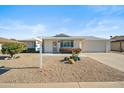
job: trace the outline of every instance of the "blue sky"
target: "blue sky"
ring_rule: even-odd
[[[2,6],[1,4],[0,9],[0,37],[10,38],[23,39],[34,38],[32,37],[40,36],[42,33],[44,37],[45,36],[52,36],[56,34],[63,33],[71,35],[82,36],[96,36],[105,38],[109,38],[110,36],[119,35],[124,35],[124,6],[90,6],[86,6],[82,5],[82,6],[77,5],[61,6],[47,6],[43,5],[39,6]]]

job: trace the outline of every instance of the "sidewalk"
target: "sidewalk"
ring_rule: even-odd
[[[124,82],[71,82],[69,83],[35,83],[29,84],[31,83],[28,84],[26,84],[20,83],[21,84],[17,83],[18,84],[3,83],[0,84],[0,88],[124,88]]]

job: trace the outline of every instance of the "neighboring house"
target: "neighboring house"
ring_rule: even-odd
[[[2,48],[2,44],[0,44],[0,51]]]
[[[124,52],[124,36],[113,36],[115,37],[111,37],[111,50],[113,51],[117,51]]]
[[[39,45],[38,42],[34,39],[28,39],[24,40],[19,40],[17,41],[22,42],[26,44],[27,48],[28,51],[29,49],[29,52],[33,52],[37,51],[35,52],[39,51],[40,47],[40,43]]]
[[[0,38],[0,51],[2,48],[2,44],[7,43],[13,43],[18,42],[13,40],[12,40],[1,37]]]
[[[92,36],[70,36],[63,34],[57,34],[59,35],[48,37],[43,37],[43,52],[48,53],[59,53],[60,51],[60,49],[64,48],[68,49],[73,48],[79,48],[83,51],[81,52],[109,52],[110,50],[110,40],[105,39]]]

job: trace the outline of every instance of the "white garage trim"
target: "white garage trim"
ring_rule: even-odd
[[[109,46],[110,45],[106,46],[107,43],[105,43],[109,41],[105,40],[86,40],[82,43],[84,43],[83,48],[82,46],[83,52],[106,52],[106,50],[109,51],[109,48],[108,50]]]

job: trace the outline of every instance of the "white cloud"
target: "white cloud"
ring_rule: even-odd
[[[26,32],[26,31],[31,33],[36,34],[46,31],[46,26],[42,24],[38,24],[30,25],[26,24],[19,22],[21,23],[17,22],[19,23],[12,21],[14,22],[6,23],[8,24],[4,23],[6,24],[2,23],[1,22],[0,26],[1,31],[13,31],[13,32],[17,31],[21,31]]]
[[[67,23],[71,21],[71,19],[69,18],[64,18],[63,21],[65,23]]]
[[[120,14],[124,13],[123,8],[124,10],[124,6],[118,5],[98,5],[94,6],[89,6],[89,9],[93,10],[94,12],[102,15],[103,16],[111,16],[112,14],[112,16],[116,15],[120,15]]]
[[[64,27],[60,27],[62,28],[59,28],[59,31],[64,33],[68,31],[68,29]]]
[[[13,20],[5,21],[7,20],[3,21],[0,21],[0,33],[2,37],[11,38],[22,39],[26,38],[25,39],[29,38],[33,38],[40,35],[45,32],[46,32],[46,26],[40,23],[36,24],[27,24],[19,21]]]
[[[124,20],[122,19],[113,19],[115,20],[111,19],[106,19],[103,18],[99,19],[94,19],[89,21],[82,25],[84,26],[76,32],[80,32],[78,34],[84,35],[88,35],[97,36],[108,38],[112,35],[124,35],[124,30],[123,32],[124,26]]]
[[[7,26],[0,25],[0,29],[5,30],[9,30],[11,28]]]
[[[97,20],[92,20],[87,23],[85,28],[83,29],[86,29],[90,31],[90,32],[93,31],[108,31],[115,30],[121,28],[123,28],[123,24],[124,26],[123,20],[107,20],[103,19],[99,20],[95,19]]]

